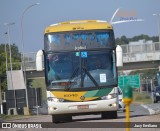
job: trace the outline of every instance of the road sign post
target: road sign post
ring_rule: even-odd
[[[132,87],[130,86],[125,86],[123,90],[123,100],[126,106],[126,131],[130,131],[130,104],[132,101]]]
[[[133,75],[129,76],[119,76],[118,79],[118,85],[121,86],[119,87],[123,89],[124,87],[129,86],[133,88],[139,88],[141,84],[140,83],[140,75]]]

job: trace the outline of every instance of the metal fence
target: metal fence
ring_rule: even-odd
[[[133,62],[145,61],[160,60],[160,43],[156,42],[157,43],[151,43],[135,45],[121,45],[123,52],[123,61],[124,63]]]
[[[36,52],[33,52],[29,53],[25,53],[24,56],[24,62],[25,70],[35,70],[36,68]]]

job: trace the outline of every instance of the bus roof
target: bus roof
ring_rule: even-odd
[[[74,21],[68,21],[55,24],[49,26],[45,29],[45,33],[57,32],[70,31],[83,30],[87,30],[102,29],[112,29],[111,23],[110,25],[109,23],[105,21],[95,20],[76,20]]]

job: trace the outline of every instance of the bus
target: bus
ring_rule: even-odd
[[[71,121],[74,115],[101,113],[102,119],[113,118],[117,118],[117,112],[119,104],[118,101],[118,80],[117,67],[122,65],[122,50],[120,46],[115,44],[114,34],[112,25],[105,21],[95,20],[77,20],[71,21],[63,22],[51,25],[46,27],[44,35],[44,50],[38,50],[36,57],[36,63],[37,71],[41,71],[44,70],[45,74],[45,78],[47,94],[47,102],[48,114],[52,115],[52,120],[54,123],[61,122]]]

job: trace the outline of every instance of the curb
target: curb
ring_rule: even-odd
[[[140,105],[146,109],[148,109],[148,110],[150,114],[151,115],[160,114],[160,104],[153,104],[143,105],[144,104]]]

